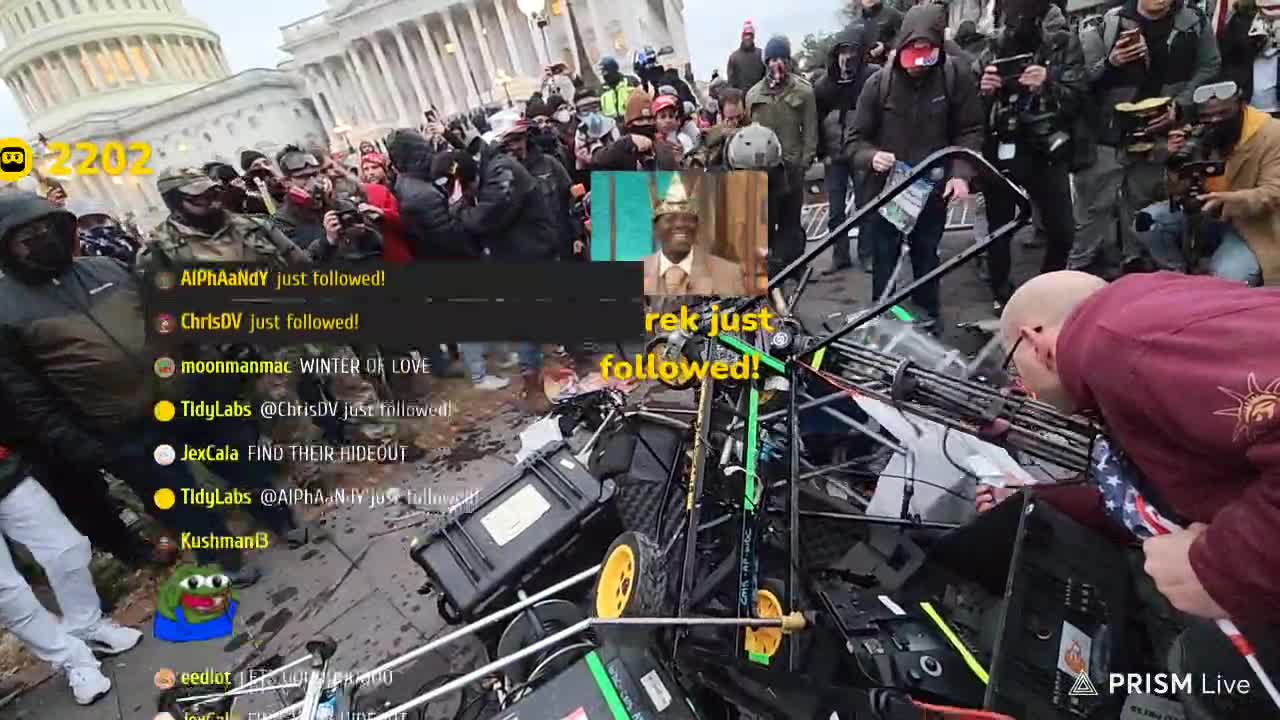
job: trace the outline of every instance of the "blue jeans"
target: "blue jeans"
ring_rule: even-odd
[[[1201,239],[1208,245],[1216,248],[1209,260],[1210,273],[1214,276],[1245,283],[1251,286],[1261,286],[1262,273],[1259,261],[1242,236],[1229,223],[1207,217],[1202,218]],[[1190,230],[1188,220],[1183,213],[1171,209],[1168,202],[1160,202],[1143,209],[1151,217],[1152,225],[1147,232],[1137,233],[1158,269],[1188,273],[1188,259],[1183,252],[1183,239]]]
[[[488,343],[459,343],[459,351],[473,383],[480,382],[488,374],[485,353],[488,348]],[[521,372],[540,371],[543,365],[543,354],[539,345],[528,343],[520,343],[517,350]]]
[[[856,179],[847,162],[836,161],[825,167],[825,181],[829,205],[829,214],[828,227],[829,231],[834,230],[845,221],[850,197],[854,198],[854,206],[857,207],[856,192],[857,184]],[[833,251],[833,260],[838,265],[849,264],[851,260],[847,231],[836,241]],[[869,261],[872,257],[872,250],[864,234],[860,233],[858,243],[858,257]]]
[[[921,278],[939,266],[939,244],[944,231],[947,217],[947,206],[940,195],[935,195],[927,201],[909,237],[911,266],[915,278]],[[877,212],[865,222],[860,233],[866,236],[873,253],[873,273],[872,303],[882,296],[899,259],[904,234]],[[939,319],[940,313],[939,284],[935,281],[918,289],[912,297],[915,303],[933,319]],[[901,274],[898,280],[900,288],[906,284],[905,277]]]

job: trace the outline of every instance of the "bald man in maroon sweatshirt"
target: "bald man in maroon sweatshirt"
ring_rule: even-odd
[[[1234,619],[1257,648],[1266,665],[1280,637],[1280,289],[1254,289],[1222,279],[1161,273],[1128,276],[1109,284],[1085,273],[1057,272],[1039,276],[1019,288],[1004,310],[1000,332],[1024,384],[1036,397],[1065,411],[1100,418],[1107,436],[1144,475],[1142,491],[1159,509],[1186,522],[1187,529],[1144,541],[1145,571],[1172,607],[1196,619]],[[1123,531],[1108,515],[1096,487],[1076,486],[1041,491],[1042,497],[1085,524],[1120,538]],[[1217,656],[1247,678],[1254,677],[1211,623],[1193,621],[1173,649],[1193,643],[1195,660]],[[1258,708],[1280,714],[1254,679],[1251,701],[1262,701]],[[985,488],[979,492],[980,510],[1000,500],[1006,493]],[[1189,719],[1224,715],[1189,713]]]

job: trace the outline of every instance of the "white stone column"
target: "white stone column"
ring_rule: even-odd
[[[127,63],[133,72],[137,80],[140,84],[148,81],[148,74],[145,68],[142,67],[130,51],[130,47],[126,42],[126,37],[119,40],[121,47],[121,51],[125,58]]]
[[[690,50],[688,42],[682,13],[675,0],[663,0],[668,32],[677,55],[687,62],[691,62],[689,55]],[[683,67],[678,69],[683,73]]]
[[[87,66],[91,83],[95,89],[100,90],[105,88],[106,84],[101,72],[101,70],[87,44],[82,44],[78,46],[79,55],[82,67]]]
[[[591,15],[591,24],[595,37],[595,48],[597,57],[612,56],[618,59],[620,68],[623,64],[621,59],[617,58],[616,51],[613,46],[613,39],[608,33],[604,15],[605,3],[601,0],[580,0],[587,13]],[[581,14],[579,18],[581,22]]]
[[[45,82],[51,94],[56,102],[65,102],[71,99],[74,95],[66,93],[66,86],[54,71],[53,66],[50,62],[47,56],[39,56],[38,61],[43,65],[43,73]]]
[[[461,70],[463,83],[467,90],[468,102],[468,109],[480,104],[481,98],[476,95],[479,91],[474,82],[470,66],[466,58],[464,50],[460,41],[458,32],[449,9],[445,9],[442,14],[448,39],[454,49],[453,54]]]
[[[336,120],[343,123],[354,123],[358,121],[358,107],[352,103],[352,99],[340,91],[336,76],[325,58],[321,60],[318,64],[322,82],[322,86],[329,101],[331,110],[335,115]]]
[[[443,62],[428,29],[425,17],[418,17],[416,25],[425,49],[438,86],[443,96],[442,100],[447,104],[447,114],[451,114],[459,111],[458,103],[445,75]]]
[[[189,42],[193,52],[207,79],[212,80],[218,77],[217,73],[203,47],[203,41],[197,38],[188,38]]]
[[[482,61],[485,68],[486,86],[493,90],[495,85],[496,69],[491,50],[487,41],[486,30],[483,26],[477,10],[477,0],[465,4],[473,30],[474,35],[480,48]]]
[[[363,89],[354,65],[348,52],[342,59],[346,76],[350,83],[352,101],[359,114],[359,119],[370,124],[376,122],[377,110],[370,102],[367,94]]]
[[[381,106],[372,90],[372,85],[362,59],[359,54],[358,49],[355,45],[348,47],[347,53],[356,73],[362,91],[372,110],[375,124],[385,119],[383,116],[385,109]]]
[[[180,53],[175,50],[173,46],[170,45],[168,36],[160,36],[162,50],[168,58],[168,64],[180,79],[192,79],[192,74]]]
[[[121,216],[131,208],[122,201],[122,197],[113,183],[112,179],[101,173],[89,177],[96,178],[104,196],[108,199],[111,208],[113,208],[115,216]]]
[[[508,54],[512,64],[511,71],[512,75],[521,75],[525,73],[524,66],[519,49],[514,39],[503,0],[492,0]]]
[[[154,45],[153,46],[147,37],[140,38],[143,55],[149,57],[156,69],[157,75],[157,79],[167,81],[172,81],[174,77],[172,70],[162,59]]]
[[[375,60],[398,113],[397,120],[397,125],[403,125],[410,119],[406,104],[397,83],[390,64],[387,59],[378,33],[375,33],[367,38],[373,52]]]
[[[65,71],[70,78],[75,89],[77,97],[82,97],[89,94],[88,86],[83,77],[81,68],[72,60],[64,49],[58,52],[58,56]]]
[[[348,117],[347,99],[338,93],[336,80],[326,61],[322,59],[315,67],[318,84],[328,101],[331,113],[336,124],[347,123],[354,121],[354,117]]]
[[[320,87],[322,79],[317,71],[304,71],[304,77],[307,82],[307,86],[317,113],[325,127],[327,135],[337,123],[325,102],[322,101]]]
[[[393,28],[391,32],[395,39],[397,51],[402,63],[407,70],[419,107],[419,112],[412,119],[415,126],[421,122],[422,114],[431,104],[427,96],[426,87],[421,78],[414,58],[407,43],[403,28],[398,25]]]
[[[32,86],[38,89],[43,104],[43,108],[48,109],[56,106],[56,99],[42,79],[35,70],[33,63],[30,63],[25,67],[32,80]]]
[[[36,112],[34,106],[32,106],[27,97],[18,80],[13,75],[4,79],[6,83],[19,105],[28,118]]]
[[[228,76],[232,74],[231,69],[219,44],[209,41],[209,51],[213,58],[215,65],[221,70],[224,75]]]
[[[225,77],[225,71],[214,52],[212,42],[207,40],[199,39],[196,42],[200,52],[205,59],[210,69],[212,77],[217,78]]]

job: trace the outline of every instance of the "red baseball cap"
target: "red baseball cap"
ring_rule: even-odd
[[[898,56],[899,62],[904,69],[919,68],[926,68],[934,66],[940,58],[940,48],[932,45],[916,45],[912,44],[898,49]]]
[[[676,98],[668,95],[660,95],[652,101],[651,110],[654,116],[666,109],[678,109],[678,103]]]

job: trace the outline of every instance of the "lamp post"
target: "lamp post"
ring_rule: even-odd
[[[480,88],[473,71],[469,62],[465,62],[466,68],[471,84],[473,90],[478,101],[483,104],[484,100],[481,94]],[[444,45],[444,49],[447,54],[452,55],[462,50],[452,42],[448,42]]]
[[[517,0],[517,7],[540,29],[544,46],[544,55],[548,66],[552,64],[547,28],[549,21],[546,11],[546,0]]]
[[[502,86],[506,98],[508,107],[515,107],[510,94],[509,87],[513,80],[506,72],[505,69],[498,68],[495,78],[495,85]]]

